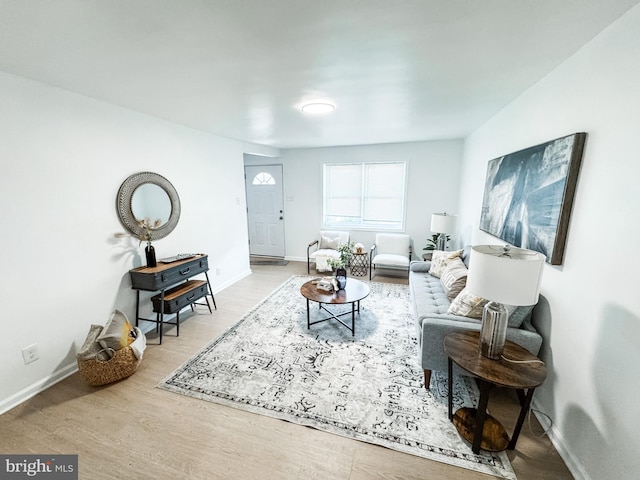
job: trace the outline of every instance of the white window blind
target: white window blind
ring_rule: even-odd
[[[404,230],[404,217],[406,170],[406,162],[392,162],[390,163],[329,164],[324,164],[323,179],[323,223],[325,227],[336,227],[384,230]]]

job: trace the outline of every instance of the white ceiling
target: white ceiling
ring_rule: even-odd
[[[226,137],[283,148],[364,144],[463,138],[548,73],[639,1],[634,0],[181,0],[0,0],[0,70]],[[309,117],[299,110],[306,101],[325,99],[337,105],[333,114]]]

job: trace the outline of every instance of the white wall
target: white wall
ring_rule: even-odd
[[[322,227],[322,167],[323,163],[394,161],[408,161],[408,178],[406,216],[406,232],[412,237],[415,252],[419,258],[430,234],[429,230],[431,213],[446,211],[456,213],[458,206],[458,186],[462,154],[462,140],[423,142],[309,149],[282,149],[280,159],[250,156],[245,157],[245,164],[283,164],[284,177],[286,257],[292,260],[306,260],[306,246],[317,237]],[[374,242],[375,231],[352,231],[351,236],[352,240],[363,243],[367,248]]]
[[[217,137],[14,76],[0,73],[0,187],[3,261],[0,288],[2,303],[3,347],[0,351],[0,412],[75,369],[75,355],[92,323],[104,324],[115,307],[134,319],[135,296],[130,287],[128,270],[144,263],[143,248],[133,239],[114,239],[114,232],[123,231],[116,213],[115,202],[119,186],[131,174],[142,171],[153,171],[169,178],[181,198],[182,214],[176,229],[169,236],[154,243],[159,258],[182,252],[208,252],[214,292],[249,273],[243,170],[243,143]],[[21,348],[34,343],[39,345],[40,360],[28,365],[23,364]],[[145,301],[143,314],[151,315],[150,302]]]
[[[640,123],[640,7],[635,7],[544,79],[524,94],[466,140],[461,191],[461,222],[466,241],[474,243],[501,243],[497,239],[478,230],[483,184],[488,160],[574,132],[585,131],[588,135],[567,241],[564,264],[557,267],[546,265],[541,292],[550,300],[551,324],[546,327],[543,355],[550,371],[546,382],[536,393],[535,405],[553,418],[553,437],[577,479],[637,478],[640,467],[637,433],[640,428],[640,411],[636,404],[640,394],[640,384],[636,370],[640,362],[640,296],[637,292],[639,263],[634,241],[640,237],[638,210],[640,203],[638,144]]]

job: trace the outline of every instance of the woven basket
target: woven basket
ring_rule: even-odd
[[[131,347],[127,346],[115,351],[111,359],[104,361],[93,359],[77,359],[80,374],[87,383],[92,386],[100,386],[120,380],[130,376],[136,371],[140,363],[140,359],[136,357]]]

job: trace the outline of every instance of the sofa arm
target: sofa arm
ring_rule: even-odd
[[[417,272],[423,272],[428,273],[429,270],[431,266],[431,262],[429,261],[419,261],[415,260],[410,263],[410,271]]]

